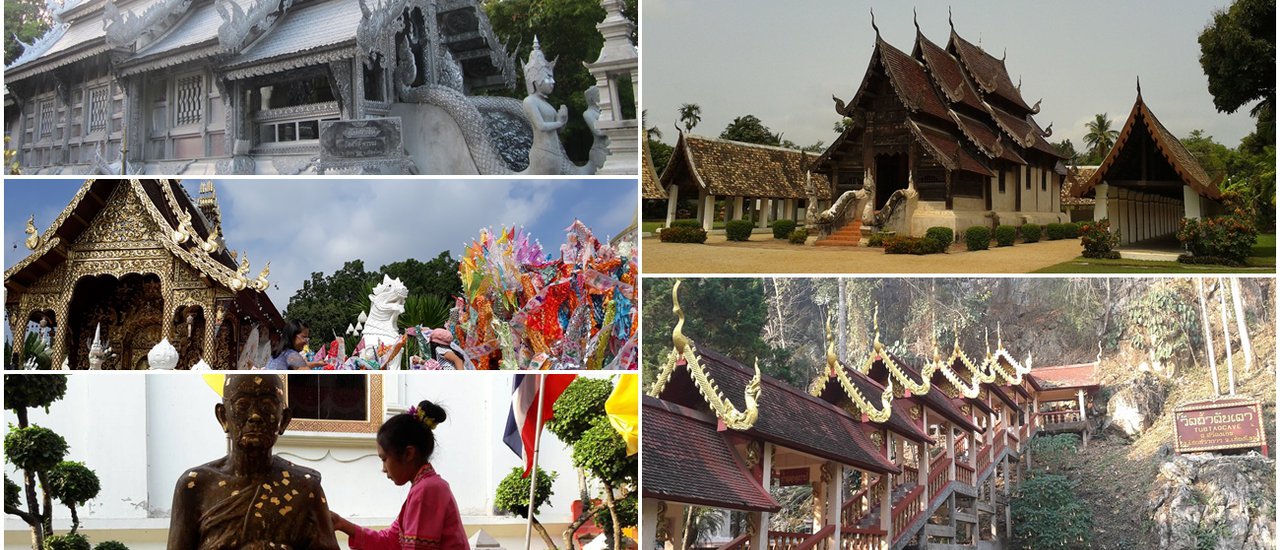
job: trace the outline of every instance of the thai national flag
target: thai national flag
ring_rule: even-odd
[[[542,419],[543,424],[552,417],[552,405],[577,375],[571,374],[518,374],[514,376],[511,406],[503,436],[503,440],[514,453],[524,459],[525,465],[524,477],[528,477],[533,466],[535,437],[542,427],[538,422],[537,408],[539,379],[545,377]]]

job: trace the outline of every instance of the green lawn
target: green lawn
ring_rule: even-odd
[[[1035,273],[1115,273],[1119,274],[1134,273],[1167,273],[1171,274],[1188,273],[1274,273],[1276,269],[1276,234],[1258,234],[1250,256],[1246,259],[1247,267],[1234,267],[1218,265],[1188,264],[1172,262],[1120,259],[1116,260],[1090,259],[1081,257],[1035,271]]]

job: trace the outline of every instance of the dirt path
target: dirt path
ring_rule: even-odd
[[[1026,273],[1079,257],[1081,250],[1078,240],[1045,241],[972,252],[966,250],[963,244],[952,246],[946,255],[888,255],[878,248],[863,248],[796,246],[784,241],[754,235],[749,242],[726,242],[724,235],[710,235],[705,245],[662,243],[656,238],[643,238],[641,257],[643,271],[646,275],[672,273]]]

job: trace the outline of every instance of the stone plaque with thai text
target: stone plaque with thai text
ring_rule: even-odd
[[[407,173],[413,167],[404,154],[402,123],[400,117],[386,117],[355,120],[320,121],[320,172],[331,170],[353,170],[357,173]]]
[[[1179,453],[1255,448],[1263,448],[1265,453],[1266,442],[1260,406],[1258,400],[1242,398],[1226,398],[1182,404],[1175,409],[1175,449]]]
[[[775,478],[781,486],[788,486],[805,485],[810,482],[810,468],[806,467],[775,470]]]

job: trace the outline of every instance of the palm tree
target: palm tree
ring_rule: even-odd
[[[699,123],[701,119],[700,115],[701,109],[698,104],[686,103],[679,108],[680,120],[684,125],[686,133],[688,132]]]
[[[647,109],[642,110],[642,124],[646,129],[646,139],[654,141],[661,140],[663,136],[662,132],[658,126],[648,127],[647,124]]]
[[[1094,121],[1087,123],[1088,132],[1084,138],[1085,142],[1091,149],[1095,153],[1100,157],[1104,157],[1114,144],[1119,132],[1111,128],[1111,122],[1108,118],[1107,113],[1096,114]]]

